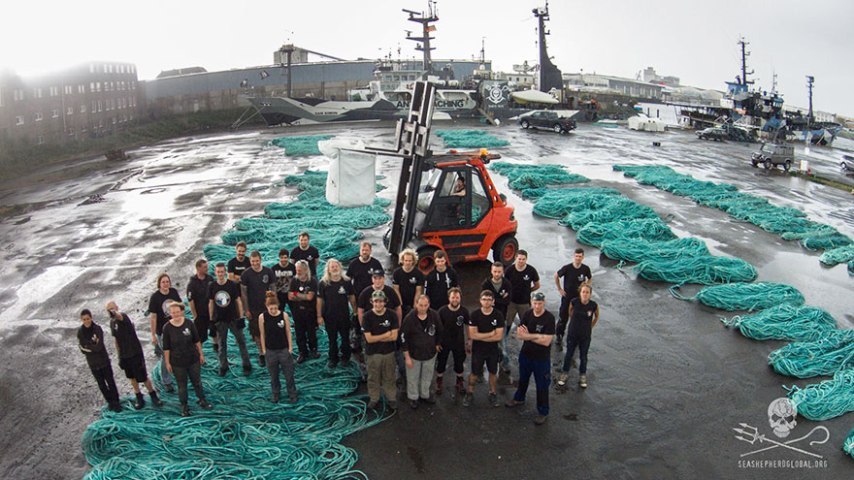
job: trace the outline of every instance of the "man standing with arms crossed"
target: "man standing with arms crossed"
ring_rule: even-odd
[[[535,268],[527,264],[528,255],[525,250],[519,250],[513,265],[506,270],[505,275],[511,286],[510,302],[507,309],[505,337],[502,341],[502,357],[501,361],[503,373],[509,376],[510,370],[510,360],[506,337],[509,335],[511,327],[517,315],[521,317],[530,307],[530,294],[540,288],[539,275]]]
[[[524,342],[519,355],[519,378],[518,387],[513,398],[507,401],[506,407],[515,407],[524,403],[531,375],[533,374],[536,386],[537,409],[538,415],[533,419],[536,425],[544,424],[549,413],[549,386],[551,381],[550,366],[550,347],[554,336],[555,322],[554,316],[545,309],[545,294],[536,291],[532,296],[532,309],[523,314],[521,323],[516,332],[516,337]]]
[[[483,290],[480,295],[480,308],[471,313],[468,328],[468,335],[472,342],[472,359],[468,390],[463,400],[463,406],[468,407],[472,404],[474,388],[478,377],[483,374],[483,368],[485,363],[489,374],[489,404],[494,407],[499,406],[497,395],[497,381],[498,365],[500,353],[499,344],[504,335],[504,319],[498,311],[493,308],[494,296],[490,290]]]

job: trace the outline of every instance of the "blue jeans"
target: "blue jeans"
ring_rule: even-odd
[[[551,382],[550,363],[550,359],[542,360],[531,360],[521,353],[519,354],[519,375],[518,388],[514,395],[514,400],[519,401],[524,401],[529,385],[531,375],[533,374],[536,387],[537,410],[540,415],[547,416],[549,413],[549,387]]]
[[[165,356],[163,356],[163,351],[161,347],[162,343],[162,335],[156,335],[157,339],[157,343],[155,345],[155,354],[163,358],[159,361],[160,365],[161,381],[164,386],[173,384],[173,378],[171,374],[170,374],[166,365]]]
[[[576,347],[578,347],[580,359],[579,364],[579,374],[586,374],[588,352],[591,341],[591,337],[584,338],[580,338],[569,336],[566,341],[567,345],[565,357],[562,368],[562,372],[569,372],[570,363]]]

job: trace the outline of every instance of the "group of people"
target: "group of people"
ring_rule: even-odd
[[[149,302],[152,341],[157,355],[163,355],[161,375],[164,390],[173,391],[176,382],[182,415],[189,415],[187,384],[189,378],[202,409],[212,408],[204,393],[199,368],[206,362],[201,345],[210,338],[218,358],[220,377],[230,373],[227,349],[230,332],[241,354],[243,375],[250,375],[252,367],[243,332],[247,318],[250,336],[259,349],[258,365],[269,369],[273,403],[280,400],[282,374],[290,402],[296,402],[299,394],[294,379],[294,366],[319,357],[317,331],[322,325],[329,339],[327,367],[333,369],[355,357],[366,377],[370,408],[376,408],[384,395],[388,408],[397,409],[397,381],[405,385],[406,397],[413,410],[421,403],[434,403],[445,389],[445,370],[453,356],[454,388],[466,407],[472,405],[477,381],[488,371],[488,404],[498,406],[497,386],[499,374],[509,375],[511,365],[507,342],[514,325],[516,338],[523,342],[518,359],[519,387],[505,405],[512,408],[524,402],[532,374],[536,382],[537,412],[535,423],[544,424],[549,412],[548,392],[551,381],[551,346],[556,336],[559,350],[566,336],[566,353],[558,383],[565,386],[574,349],[580,349],[579,386],[587,388],[586,366],[592,328],[598,320],[598,305],[590,299],[592,273],[583,263],[584,250],[576,249],[572,263],[563,266],[554,276],[561,299],[558,321],[546,308],[537,270],[527,263],[527,252],[519,250],[513,264],[492,263],[489,276],[480,284],[479,308],[470,311],[463,306],[459,278],[442,250],[433,253],[433,269],[425,275],[418,267],[418,255],[410,248],[401,252],[389,286],[382,264],[373,256],[370,242],[361,242],[358,256],[345,269],[339,260],[329,259],[319,280],[316,273],[320,254],[304,231],[296,248],[279,250],[279,263],[265,268],[258,250],[246,255],[246,244],[238,243],[234,259],[214,266],[215,277],[210,276],[206,259],[197,260],[185,294],[194,321],[184,318],[184,304],[167,273],[161,273]],[[144,383],[155,406],[163,405],[147,374],[140,343],[131,320],[111,301],[106,307],[121,366],[135,388],[137,410],[146,404],[138,384]],[[101,330],[88,310],[82,311],[78,340],[111,410],[121,409]],[[469,376],[464,376],[465,360],[470,356]]]

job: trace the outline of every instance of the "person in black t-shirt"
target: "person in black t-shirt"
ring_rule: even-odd
[[[556,342],[560,351],[563,347],[562,340],[565,332],[569,315],[569,305],[572,300],[578,297],[578,290],[582,284],[592,284],[592,274],[590,268],[582,263],[584,258],[584,249],[578,248],[574,251],[573,262],[565,265],[556,272],[554,276],[556,286],[561,296],[561,302],[559,312],[559,320],[556,333],[557,337]],[[563,277],[563,285],[561,285],[560,278]]]
[[[338,340],[340,337],[340,359],[344,364],[348,363],[351,355],[350,342],[350,332],[352,312],[356,312],[356,299],[350,279],[343,275],[341,262],[333,258],[327,261],[324,274],[318,285],[317,310],[319,320],[325,327],[329,342],[329,358],[327,368],[336,368],[339,362],[339,349]]]
[[[201,380],[201,366],[205,361],[197,331],[193,322],[184,318],[184,305],[179,303],[172,303],[169,307],[171,317],[163,330],[163,339],[164,361],[175,378],[178,388],[178,394],[182,409],[181,415],[185,417],[190,415],[188,404],[187,382],[189,378],[193,386],[199,404],[204,410],[209,410],[213,407],[207,402]]]
[[[517,316],[520,318],[530,307],[530,294],[540,288],[539,275],[535,268],[527,264],[528,255],[525,250],[518,250],[514,265],[506,269],[505,276],[511,285],[510,302],[507,307],[505,337],[501,344],[502,357],[501,361],[502,369],[505,374],[510,374],[510,357],[506,342],[512,326]]]
[[[422,293],[425,277],[417,267],[417,253],[412,249],[405,249],[399,255],[399,262],[401,266],[395,270],[392,275],[392,286],[399,296],[401,300],[403,316],[407,315],[413,308],[415,299],[419,297]]]
[[[532,373],[535,380],[538,415],[534,419],[534,423],[538,425],[544,424],[549,413],[549,387],[551,380],[550,346],[555,332],[555,317],[545,309],[545,294],[536,291],[532,296],[532,308],[523,314],[520,325],[516,332],[516,337],[524,342],[519,355],[519,376],[518,387],[513,397],[505,404],[509,407],[514,407],[524,403]]]
[[[239,283],[242,273],[251,267],[249,258],[246,257],[247,246],[245,242],[241,241],[236,244],[235,248],[236,256],[230,260],[227,264],[228,279],[235,282]]]
[[[210,320],[208,307],[209,299],[207,295],[211,284],[214,280],[212,276],[208,273],[208,262],[204,259],[198,259],[195,264],[196,273],[188,280],[186,293],[188,302],[193,318],[194,323],[199,333],[201,342],[204,344],[208,337],[209,331],[215,352],[218,348],[218,342],[216,336],[216,327]]]
[[[293,345],[289,317],[279,307],[277,296],[274,292],[266,292],[266,312],[259,315],[259,319],[261,338],[261,352],[265,355],[268,371],[270,375],[273,403],[278,403],[280,396],[281,384],[279,378],[280,371],[285,377],[290,403],[296,403],[298,396],[294,378]]]
[[[567,346],[561,374],[557,384],[562,386],[566,384],[571,361],[575,348],[579,346],[579,385],[583,388],[587,388],[587,359],[593,328],[599,320],[599,308],[597,303],[591,300],[592,286],[584,283],[579,289],[579,297],[570,302],[569,311],[570,320],[567,335]]]
[[[425,276],[425,286],[424,293],[429,297],[432,308],[437,309],[448,304],[448,291],[453,287],[459,287],[458,277],[456,271],[448,265],[447,255],[441,250],[435,252],[434,257],[435,267],[430,273]]]
[[[78,347],[85,356],[89,367],[110,410],[116,412],[123,411],[119,401],[119,395],[115,382],[109,356],[104,344],[104,336],[101,327],[92,321],[92,313],[87,309],[83,309],[80,315],[81,325],[77,331]]]
[[[173,302],[181,303],[181,299],[177,290],[171,286],[171,277],[166,273],[161,273],[157,278],[157,285],[158,289],[151,296],[149,301],[148,310],[150,314],[150,322],[152,341],[157,356],[162,356],[162,328],[168,321],[170,317],[169,312],[169,305]],[[160,362],[161,370],[161,379],[165,390],[170,393],[174,391],[173,383],[173,379],[164,361]]]
[[[297,274],[291,282],[289,294],[291,312],[293,313],[296,341],[299,351],[297,363],[300,364],[309,359],[315,359],[321,357],[317,351],[317,337],[316,333],[318,326],[316,295],[318,287],[317,281],[311,277],[308,263],[304,260],[300,260],[295,264]]]
[[[426,295],[422,295],[416,300],[415,307],[404,319],[400,327],[401,349],[405,357],[406,373],[406,390],[410,405],[414,409],[418,407],[419,400],[431,404],[435,403],[435,398],[431,395],[430,390],[434,373],[436,356],[441,344],[442,332],[441,324],[438,314],[429,305],[429,300]]]
[[[282,248],[279,252],[279,263],[271,267],[276,279],[276,285],[275,289],[281,310],[284,310],[288,303],[288,292],[291,280],[295,276],[296,272],[294,265],[289,260],[289,250]]]
[[[391,287],[385,284],[385,275],[382,269],[373,271],[371,285],[363,290],[357,297],[357,316],[361,325],[364,312],[371,311],[372,305],[372,299],[371,295],[376,291],[382,291],[386,299],[386,308],[391,310],[396,314],[399,319],[403,318],[401,302],[397,292]],[[399,347],[400,343],[399,338],[396,343],[395,357],[398,367],[399,381],[403,383],[406,373],[406,369],[402,353]]]
[[[371,256],[372,252],[372,246],[370,242],[363,240],[360,244],[360,252],[358,257],[349,263],[346,275],[352,282],[357,299],[366,288],[371,286],[372,278],[374,272],[383,271],[383,266],[377,259]],[[362,355],[364,337],[363,339],[360,321],[361,317],[358,315],[353,317],[352,325],[353,323],[352,351],[359,360],[364,379],[366,374],[364,362],[364,358]],[[369,300],[367,309],[371,308]]]
[[[252,370],[243,332],[243,319],[244,312],[239,285],[226,277],[226,266],[222,263],[218,263],[215,267],[216,280],[212,283],[208,294],[209,302],[208,307],[210,317],[217,327],[220,345],[218,354],[219,370],[219,376],[225,376],[228,370],[228,332],[232,333],[238,346],[242,360],[244,375],[249,375]]]
[[[310,245],[310,237],[308,232],[303,231],[298,236],[298,245],[292,249],[290,253],[291,255],[290,261],[294,264],[300,260],[305,260],[309,265],[312,278],[318,279],[317,270],[320,255],[317,248]]]
[[[483,281],[481,285],[481,290],[489,290],[493,292],[495,300],[494,308],[500,312],[506,317],[508,305],[510,301],[510,294],[512,287],[509,281],[504,277],[505,267],[503,263],[497,261],[492,264],[490,271],[490,276]]]
[[[381,291],[374,291],[371,295],[372,309],[364,313],[362,318],[364,334],[366,342],[367,370],[367,388],[369,396],[368,408],[376,408],[379,401],[381,392],[385,395],[387,404],[391,410],[395,410],[397,406],[396,396],[397,390],[395,383],[395,345],[398,337],[399,321],[395,313],[386,308],[386,295]]]
[[[115,346],[119,357],[119,365],[131,383],[136,399],[133,407],[138,410],[144,407],[145,401],[138,384],[144,383],[154,406],[159,407],[163,405],[148,375],[142,348],[132,321],[127,315],[119,311],[118,305],[112,300],[106,303],[106,310],[110,320],[110,329],[115,342]]]
[[[499,406],[497,395],[497,376],[500,353],[499,345],[504,334],[504,319],[498,311],[493,308],[494,297],[491,291],[485,290],[480,293],[480,308],[471,313],[468,328],[468,336],[472,341],[472,359],[468,390],[463,400],[463,406],[467,407],[472,404],[474,388],[478,377],[483,374],[483,368],[485,363],[489,374],[489,404],[495,407]]]
[[[461,305],[461,290],[457,287],[452,287],[449,291],[449,304],[439,308],[438,313],[442,326],[442,335],[441,348],[438,354],[436,368],[437,375],[436,384],[436,395],[441,395],[443,390],[443,378],[449,356],[453,354],[454,371],[456,375],[456,390],[458,395],[465,394],[464,371],[464,364],[466,357],[466,340],[465,333],[467,326],[470,322],[470,315],[467,309]]]
[[[265,363],[264,355],[260,353],[260,333],[258,316],[266,310],[265,303],[265,292],[275,290],[275,276],[271,269],[262,265],[262,259],[259,251],[253,250],[250,255],[250,268],[242,273],[240,279],[242,300],[245,314],[248,319],[250,335],[258,348],[259,354],[259,365],[263,367]]]

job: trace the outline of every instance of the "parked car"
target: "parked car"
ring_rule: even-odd
[[[785,171],[789,171],[794,161],[794,149],[792,145],[772,143],[763,143],[759,151],[753,153],[751,159],[752,167],[758,167],[761,163],[767,170],[782,164]]]
[[[729,135],[726,129],[719,127],[710,127],[696,132],[699,139],[707,140],[722,141],[727,139]]]
[[[566,133],[577,128],[575,120],[561,115],[558,112],[550,110],[536,110],[531,112],[521,115],[519,119],[519,124],[524,128],[550,129],[557,133]]]

